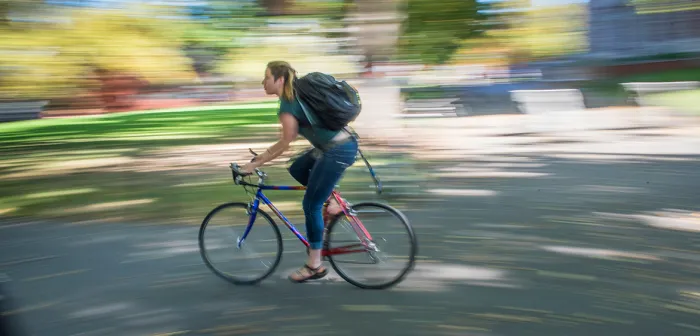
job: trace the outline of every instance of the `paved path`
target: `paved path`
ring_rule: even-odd
[[[439,179],[426,190],[422,201],[397,202],[411,219],[419,235],[421,249],[418,267],[401,286],[389,291],[361,291],[333,276],[314,284],[294,285],[284,279],[288,271],[302,263],[303,254],[288,232],[283,263],[275,275],[258,287],[235,287],[216,278],[202,265],[196,245],[197,227],[130,224],[73,225],[69,223],[5,222],[0,227],[0,268],[13,278],[10,288],[20,309],[8,312],[13,317],[19,316],[32,335],[359,335],[568,335],[696,335],[700,334],[700,204],[700,164],[696,155],[569,155],[541,152],[485,153],[432,166]]]

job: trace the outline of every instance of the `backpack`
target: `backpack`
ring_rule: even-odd
[[[296,97],[312,125],[318,125],[324,128],[336,131],[341,130],[351,122],[355,120],[361,111],[362,106],[358,91],[353,87],[344,81],[339,81],[330,75],[318,72],[312,72],[294,81]]]

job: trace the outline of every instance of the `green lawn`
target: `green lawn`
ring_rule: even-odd
[[[279,132],[276,115],[276,102],[221,107],[195,108],[139,112],[72,118],[47,119],[0,124],[0,217],[13,219],[47,219],[71,222],[107,221],[159,223],[199,223],[210,209],[223,202],[247,200],[247,196],[241,187],[233,185],[228,164],[234,160],[244,160],[249,157],[246,148],[264,150],[264,143],[276,141]],[[275,191],[267,194],[286,214],[299,219],[302,191]],[[371,179],[360,162],[349,171],[343,181],[343,191],[370,190]],[[296,185],[281,163],[266,168],[272,185]],[[373,160],[374,166],[381,166],[381,160]],[[304,142],[294,149],[305,148]]]
[[[274,141],[277,132],[275,110],[276,104],[267,103],[213,108],[179,109],[115,114],[74,118],[47,119],[0,124],[0,212],[4,216],[79,220],[108,219],[131,221],[187,221],[203,216],[205,209],[227,200],[244,199],[243,191],[231,185],[230,173],[226,170],[224,156],[219,155],[222,165],[220,169],[187,161],[201,153],[167,154],[182,148],[196,148],[201,145],[224,145],[249,141]]]
[[[654,105],[667,106],[681,112],[694,114],[700,116],[700,90],[690,90],[688,91],[683,91],[659,94],[653,96],[649,98]]]
[[[249,104],[237,106],[188,109],[177,109],[113,114],[73,118],[47,119],[0,124],[0,154],[4,158],[24,157],[28,154],[35,155],[59,151],[90,150],[97,152],[115,149],[141,151],[166,146],[190,145],[208,143],[224,142],[249,137],[266,128],[253,128],[249,126],[276,123],[275,102],[264,104]]]
[[[620,84],[620,83],[635,82],[662,82],[685,81],[700,81],[700,68],[695,69],[690,69],[674,70],[627,76],[605,80],[584,82],[580,87],[584,89],[588,89],[601,94],[623,97],[627,96]]]

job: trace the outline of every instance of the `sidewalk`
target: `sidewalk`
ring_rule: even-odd
[[[403,122],[399,131],[404,135],[402,140],[421,150],[460,150],[475,153],[485,152],[500,153],[535,152],[552,152],[550,151],[674,155],[700,155],[700,118],[672,115],[663,110],[647,108],[643,109],[620,108],[618,109],[600,109],[583,111],[574,118],[550,119],[529,115],[503,115],[472,117],[408,120]],[[551,125],[540,125],[551,120]]]

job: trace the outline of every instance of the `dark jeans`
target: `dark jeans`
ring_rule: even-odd
[[[295,160],[289,168],[290,174],[301,184],[307,187],[302,204],[305,216],[307,237],[311,249],[322,249],[324,224],[322,216],[322,209],[323,205],[348,167],[354,164],[358,150],[358,143],[354,139],[336,146],[325,152],[321,153],[319,157],[315,157],[314,152],[318,150],[309,151]]]

